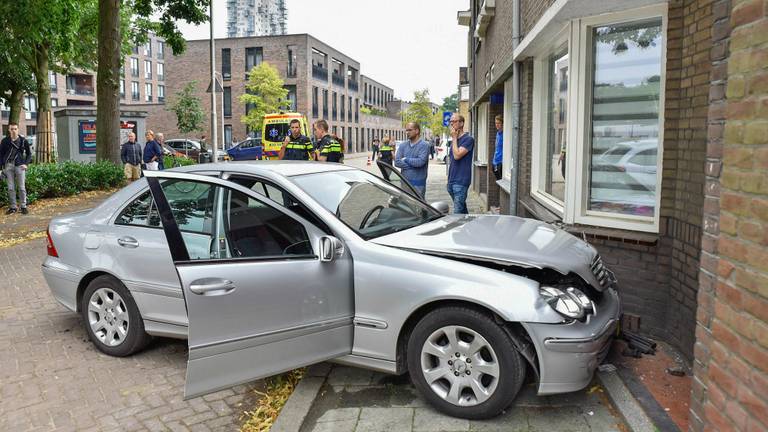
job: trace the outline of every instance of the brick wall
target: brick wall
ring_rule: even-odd
[[[492,64],[496,64],[495,73],[501,73],[500,66],[505,60],[511,59],[512,55],[512,40],[511,36],[512,20],[513,14],[511,1],[497,1],[494,17],[490,22],[486,31],[486,36],[482,42],[472,66],[475,70],[473,86],[473,91],[475,96],[482,94],[486,90],[485,81],[485,75],[489,70]],[[474,39],[470,39],[470,50],[473,49]]]
[[[520,10],[521,16],[521,32],[523,38],[529,33],[536,23],[545,12],[556,0],[521,0]]]
[[[768,207],[768,54],[768,4],[759,0],[747,0],[738,2],[716,1],[713,5],[712,85],[710,93],[712,104],[708,123],[709,142],[707,160],[707,205],[704,212],[703,256],[701,265],[696,347],[691,409],[691,430],[728,430],[761,431],[768,429]]]
[[[702,210],[704,206],[704,162],[707,150],[707,120],[709,113],[709,87],[711,64],[710,54],[712,46],[712,0],[674,0],[669,2],[668,15],[666,84],[665,89],[665,106],[663,168],[661,198],[661,216],[667,229],[661,233],[672,241],[662,252],[670,260],[671,270],[668,281],[669,297],[666,316],[667,339],[689,357],[693,357],[696,299],[700,253]]]

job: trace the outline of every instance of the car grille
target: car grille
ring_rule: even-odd
[[[601,258],[598,253],[593,260],[591,264],[591,270],[594,275],[600,284],[601,288],[607,288],[613,286],[613,278],[608,269],[604,266]]]

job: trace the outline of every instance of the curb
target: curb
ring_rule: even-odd
[[[306,376],[301,380],[292,393],[281,410],[270,431],[273,432],[295,432],[299,430],[310,410],[319,391],[331,369],[331,365],[327,363],[322,363],[308,367]]]
[[[596,376],[608,393],[609,398],[621,415],[632,432],[653,432],[657,430],[653,422],[643,409],[627,387],[616,371],[607,372],[597,371]]]

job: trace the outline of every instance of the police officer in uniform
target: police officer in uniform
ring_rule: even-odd
[[[381,145],[379,149],[380,155],[380,159],[381,161],[390,165],[393,165],[393,158],[395,151],[394,147],[391,142],[391,138],[389,136],[385,136],[382,140]]]
[[[318,141],[317,150],[319,161],[334,162],[341,162],[342,158],[342,148],[339,140],[331,136],[328,132],[328,122],[322,119],[315,122],[314,127],[314,132],[315,136]]]
[[[309,160],[313,158],[314,149],[311,140],[306,136],[301,135],[300,121],[297,118],[290,121],[290,134],[286,136],[282,146],[279,152],[279,159],[284,160]]]

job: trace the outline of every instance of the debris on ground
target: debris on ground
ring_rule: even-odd
[[[651,339],[629,331],[623,330],[619,337],[627,342],[627,348],[622,353],[622,355],[630,357],[641,358],[643,354],[655,355],[656,351],[657,343]]]
[[[674,366],[676,367],[671,367],[666,369],[666,372],[671,375],[681,377],[686,375],[686,372],[683,367],[679,366]]]

